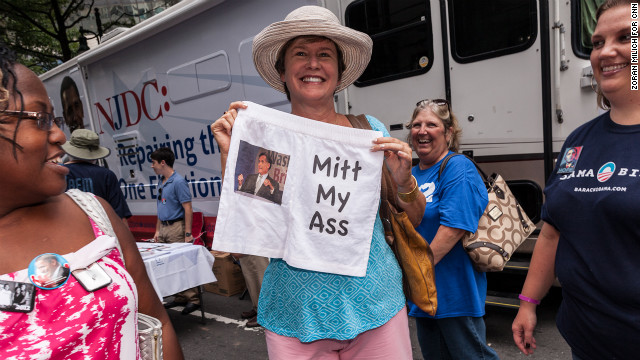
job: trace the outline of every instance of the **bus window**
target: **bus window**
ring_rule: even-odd
[[[572,2],[572,28],[577,29],[577,31],[572,31],[572,42],[575,55],[582,58],[588,59],[592,50],[591,37],[595,29],[596,23],[595,15],[598,7],[606,0],[581,0]]]
[[[467,63],[514,53],[525,50],[534,44],[537,34],[537,9],[535,0],[449,0],[449,14],[452,56],[458,63]]]
[[[433,60],[433,36],[431,26],[431,15],[428,1],[422,0],[358,0],[351,3],[347,8],[345,14],[346,25],[369,35],[373,41],[373,48],[371,61],[362,76],[354,84],[360,87],[417,75],[425,73],[431,68]]]

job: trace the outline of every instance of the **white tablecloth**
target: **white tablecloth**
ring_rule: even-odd
[[[172,295],[184,290],[208,283],[217,281],[212,270],[214,259],[213,255],[203,246],[186,243],[174,243],[170,244],[160,243],[137,243],[150,279],[153,286],[160,299],[166,296]]]

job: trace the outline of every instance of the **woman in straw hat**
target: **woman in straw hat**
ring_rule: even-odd
[[[309,271],[291,267],[281,259],[272,259],[265,273],[258,308],[258,322],[265,327],[268,350],[270,359],[338,359],[364,358],[411,359],[412,355],[400,269],[394,256],[384,239],[381,221],[378,215],[375,224],[367,268],[366,277],[353,277]],[[371,57],[372,41],[367,35],[341,25],[335,15],[328,10],[317,6],[305,6],[292,11],[284,21],[274,23],[268,26],[254,38],[253,47],[254,64],[264,80],[275,89],[285,93],[290,100],[293,114],[339,126],[353,127],[345,115],[336,113],[333,100],[334,94],[352,84],[364,71]],[[411,149],[405,142],[388,137],[375,140],[371,151],[385,151],[385,163],[393,175],[400,193],[420,194],[415,180],[411,175]],[[222,168],[224,169],[229,148],[231,131],[239,109],[247,107],[241,102],[230,103],[228,111],[212,125],[212,130],[221,150]],[[399,197],[399,203],[416,225],[420,222],[426,203],[424,196]],[[372,129],[388,133],[382,124],[372,116],[367,116]]]

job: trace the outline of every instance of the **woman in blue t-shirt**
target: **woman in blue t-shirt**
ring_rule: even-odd
[[[547,181],[545,192],[546,201],[542,211],[543,225],[535,247],[529,271],[520,296],[521,305],[512,327],[514,342],[523,353],[532,354],[537,345],[533,333],[537,322],[536,307],[557,277],[562,287],[562,301],[556,321],[559,330],[571,348],[574,360],[625,359],[638,359],[638,353],[635,345],[640,338],[640,223],[640,180],[640,92],[633,90],[632,43],[632,4],[638,0],[608,0],[596,11],[597,24],[592,36],[593,49],[590,56],[600,108],[610,110],[576,129],[567,138],[559,154],[558,163],[572,153],[573,161],[570,172],[566,170],[566,166],[558,165]]]
[[[496,352],[486,344],[486,332],[483,318],[486,293],[486,275],[475,270],[460,241],[465,232],[475,232],[480,218],[488,202],[487,190],[473,163],[464,156],[451,157],[439,178],[438,173],[444,157],[458,150],[460,129],[447,100],[433,100],[423,100],[417,103],[411,120],[406,126],[410,131],[408,140],[420,161],[412,170],[428,203],[421,223],[416,229],[429,243],[434,255],[438,307],[435,316],[430,316],[409,301],[410,316],[416,317],[418,337],[424,359],[497,359]]]

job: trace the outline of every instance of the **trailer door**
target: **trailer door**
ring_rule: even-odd
[[[425,98],[445,98],[444,64],[442,53],[442,39],[439,35],[441,24],[438,0],[326,0],[326,6],[334,12],[342,14],[345,25],[368,34],[374,42],[372,57],[368,67],[361,77],[345,91],[339,93],[339,111],[355,114],[371,114],[386,124],[392,136],[402,139],[406,138],[408,131],[402,127],[410,118],[416,102]]]
[[[327,0],[326,7],[344,14],[345,25],[369,34],[374,42],[372,59],[365,73],[338,99],[345,102],[345,111],[356,114],[367,113],[376,116],[388,126],[392,136],[404,139],[408,131],[401,126],[410,119],[415,103],[422,99],[449,98],[463,130],[462,139],[463,149],[473,150],[475,155],[510,155],[520,153],[542,153],[542,116],[541,59],[538,34],[537,0]]]
[[[542,85],[540,40],[538,36],[539,15],[536,0],[447,0],[447,30],[450,44],[449,61],[452,106],[463,129],[463,149],[474,150],[474,155],[489,156],[542,153],[543,128]]]

